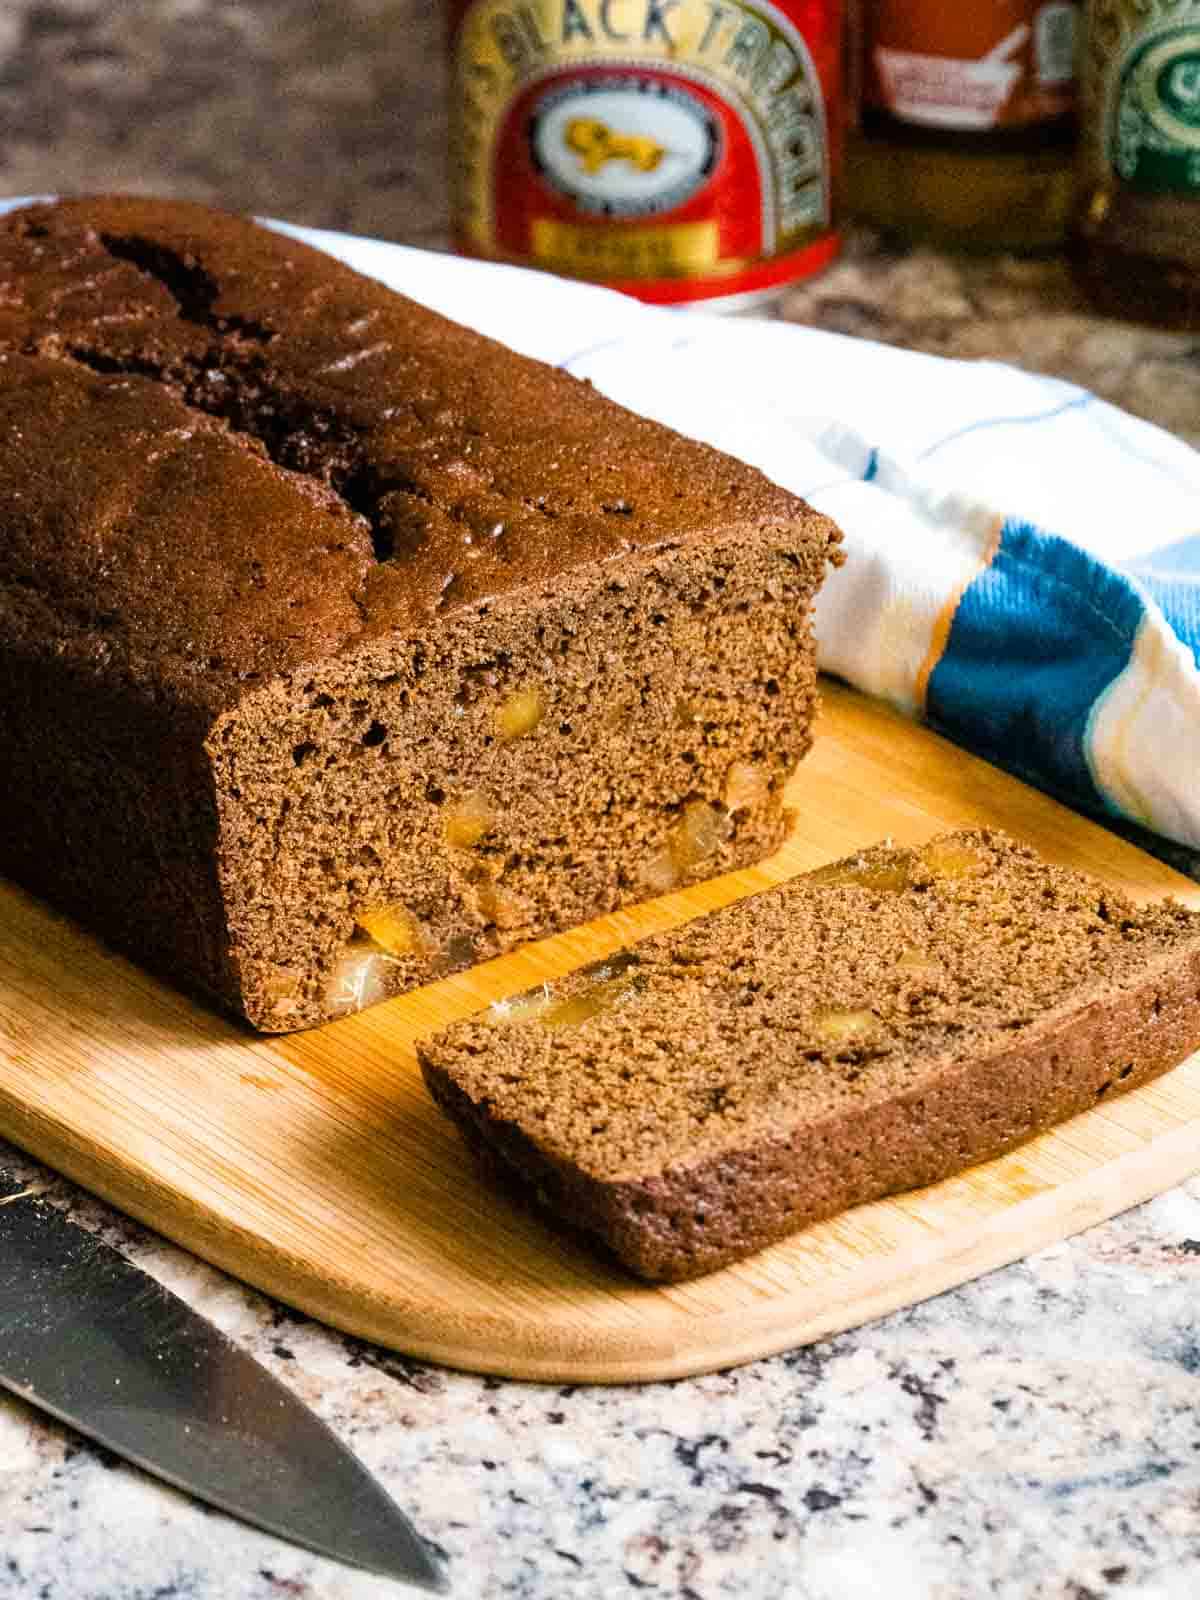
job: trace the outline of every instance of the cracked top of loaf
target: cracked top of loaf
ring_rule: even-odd
[[[245,686],[394,629],[422,634],[441,617],[493,596],[546,582],[582,564],[745,526],[779,525],[819,576],[839,537],[833,524],[747,466],[623,409],[567,374],[526,359],[419,306],[317,251],[244,220],[189,203],[112,196],[25,207],[0,221],[0,478],[6,489],[4,540],[0,541],[0,602],[6,630],[135,677],[146,660],[170,693],[213,709],[236,700]]]

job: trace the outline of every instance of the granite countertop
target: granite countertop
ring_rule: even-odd
[[[1200,1331],[1200,1179],[1016,1266],[856,1332],[718,1376],[637,1387],[579,1388],[510,1383],[439,1370],[331,1331],[232,1281],[56,1179],[53,1190],[72,1210],[239,1340],[307,1400],[366,1461],[447,1559],[455,1596],[601,1600],[640,1593],[694,1600],[1102,1600],[1193,1600],[1200,1591]],[[10,0],[0,12],[0,189],[7,194],[109,187],[174,195],[436,247],[445,241],[440,8],[402,0],[211,0]],[[360,1600],[404,1591],[279,1544],[162,1486],[12,1399],[0,1397],[0,1600]],[[839,265],[783,298],[780,315],[939,353],[1010,360],[1063,375],[1200,443],[1200,341],[1090,317],[1057,261],[949,260],[855,232]],[[50,1176],[2,1144],[0,1163],[24,1177]]]

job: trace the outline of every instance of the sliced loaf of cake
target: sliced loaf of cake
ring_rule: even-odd
[[[0,871],[80,918],[120,950],[268,1031],[309,1026],[642,897],[762,858],[782,838],[784,784],[810,743],[817,688],[810,601],[838,551],[835,525],[749,467],[622,409],[566,373],[522,358],[290,239],[196,205],[119,196],[24,208],[0,221]]]
[[[433,1096],[488,1162],[527,1186],[555,1220],[589,1233],[644,1279],[676,1281],[717,1268],[847,1207],[944,1178],[1171,1067],[1200,1047],[1200,914],[1171,901],[1140,907],[1084,875],[1045,864],[1032,850],[993,830],[944,835],[921,849],[878,848],[723,908],[553,985],[452,1026],[420,1047],[422,1069]]]

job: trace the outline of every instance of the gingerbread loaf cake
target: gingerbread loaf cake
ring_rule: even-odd
[[[920,850],[881,847],[726,907],[551,986],[452,1026],[419,1048],[431,1094],[490,1168],[522,1185],[557,1221],[587,1233],[643,1279],[675,1281],[713,1270],[850,1206],[942,1179],[1177,1064],[1200,1045],[1200,914],[1170,901],[1140,908],[1082,874],[1046,865],[1031,850],[992,830],[946,835]]]
[[[809,745],[817,690],[810,602],[838,548],[834,525],[754,470],[610,403],[585,384],[457,326],[313,250],[246,221],[189,204],[109,197],[26,207],[0,221],[0,479],[5,487],[0,559],[0,872],[57,903],[136,960],[270,1031],[306,1027],[626,903],[763,857],[782,837],[782,786]]]

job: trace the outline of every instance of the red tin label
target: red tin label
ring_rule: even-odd
[[[753,0],[462,0],[452,6],[452,163],[456,243],[467,253],[526,264],[611,285],[650,301],[675,303],[760,293],[815,271],[835,254],[832,181],[838,165],[841,4],[830,0],[784,5]]]

